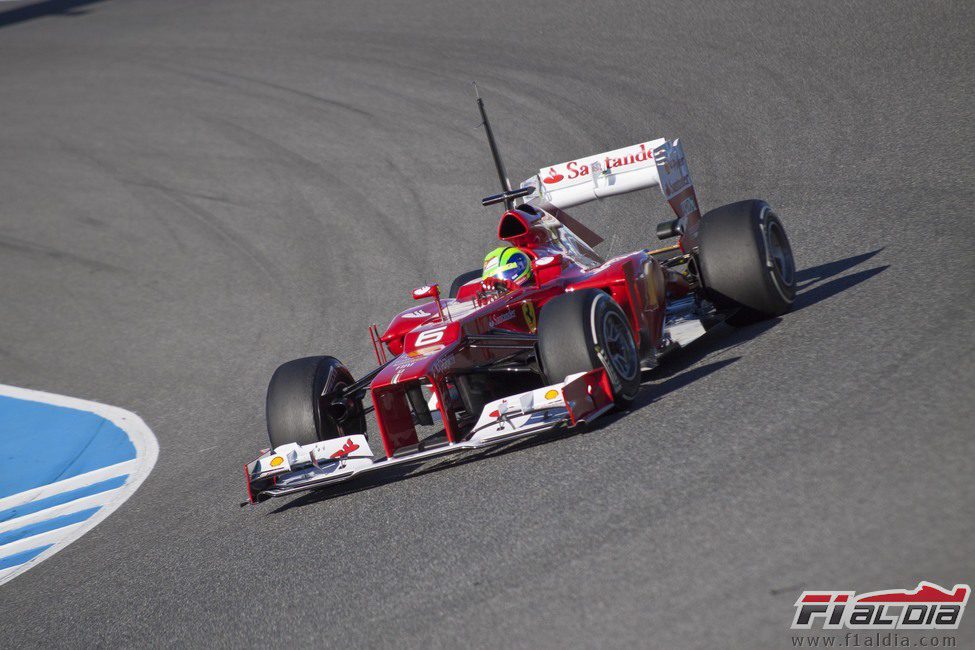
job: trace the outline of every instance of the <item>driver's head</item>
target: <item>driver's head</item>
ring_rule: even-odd
[[[524,285],[532,279],[532,270],[531,259],[525,251],[513,246],[502,246],[493,250],[485,257],[482,276],[482,282],[485,286],[490,284],[513,285]]]

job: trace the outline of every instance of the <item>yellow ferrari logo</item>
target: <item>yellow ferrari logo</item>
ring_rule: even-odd
[[[522,303],[522,311],[525,323],[530,332],[535,333],[537,328],[536,312],[533,303],[528,301]]]

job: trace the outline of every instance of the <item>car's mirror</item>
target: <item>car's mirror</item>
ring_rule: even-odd
[[[434,297],[439,300],[440,293],[438,283],[417,288],[412,291],[412,295],[415,300]]]
[[[436,303],[440,320],[444,321],[444,314],[443,307],[440,296],[439,285],[437,284],[431,284],[413,290],[412,295],[414,300],[418,300],[428,298],[433,298]]]

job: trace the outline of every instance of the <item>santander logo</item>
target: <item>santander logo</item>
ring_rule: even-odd
[[[646,148],[648,143],[641,144],[583,159],[574,160],[559,165],[562,172],[556,171],[555,167],[550,167],[548,175],[542,178],[542,182],[548,185],[555,185],[565,180],[572,181],[580,178],[597,175],[612,174],[635,165],[644,166],[654,163],[654,150]]]
[[[542,179],[545,184],[555,184],[563,180],[564,176],[560,174],[552,167],[549,171],[549,175]]]

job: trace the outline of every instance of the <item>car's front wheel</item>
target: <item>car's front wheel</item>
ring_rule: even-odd
[[[560,295],[545,303],[540,311],[538,323],[538,344],[541,367],[547,382],[551,384],[563,381],[569,375],[606,366],[615,375],[613,400],[620,406],[636,398],[641,382],[640,361],[633,334],[624,311],[607,293],[596,289],[585,289]]]
[[[267,429],[272,449],[291,442],[303,445],[338,437],[366,433],[366,423],[361,401],[349,398],[338,399],[341,389],[354,383],[352,375],[340,361],[331,356],[316,356],[293,360],[281,365],[274,373],[268,386],[266,402]]]

